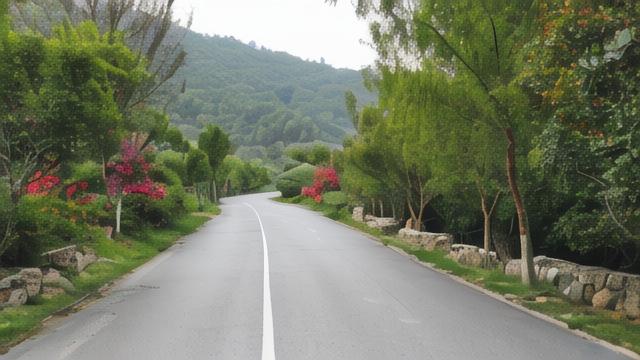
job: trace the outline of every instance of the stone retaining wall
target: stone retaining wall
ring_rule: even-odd
[[[353,209],[352,218],[353,220],[367,224],[369,227],[381,230],[384,234],[392,234],[396,232],[400,226],[398,221],[393,218],[383,217],[376,217],[372,215],[364,215],[364,207],[356,207]]]
[[[579,265],[568,261],[550,258],[543,256],[534,257],[535,271],[538,281],[545,281],[551,283],[569,299],[576,303],[592,305],[594,308],[621,311],[629,318],[634,319],[640,318],[640,275],[635,275],[613,271],[605,268]],[[520,276],[520,259],[514,259],[505,265],[505,273],[509,275]]]
[[[430,251],[437,249],[448,251],[450,250],[453,243],[453,238],[452,234],[421,232],[408,228],[404,228],[399,230],[398,234],[400,238],[412,244],[420,246]]]
[[[451,246],[451,250],[448,255],[448,257],[463,265],[487,268],[501,268],[501,264],[497,257],[496,253],[491,251],[487,254],[485,250],[476,246],[463,244],[455,244]]]

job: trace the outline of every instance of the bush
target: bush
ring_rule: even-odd
[[[93,212],[88,206],[82,206],[50,196],[23,196],[16,210],[18,219],[15,230],[20,240],[14,242],[2,256],[2,264],[17,266],[34,266],[41,265],[41,253],[51,249],[75,244],[79,244],[96,240],[100,235],[98,230],[89,226],[95,220],[90,217]]]
[[[348,201],[346,194],[341,191],[330,191],[323,194],[323,200],[326,204],[338,207],[342,207],[347,205],[347,201]]]
[[[283,197],[288,198],[300,195],[302,187],[309,186],[313,183],[314,175],[316,168],[315,166],[308,164],[303,164],[283,173],[276,180],[276,189],[281,192]]]
[[[187,195],[181,185],[174,185],[167,188],[167,194],[162,200],[154,200],[145,195],[135,194],[126,195],[123,199],[123,210],[121,220],[121,224],[123,232],[135,232],[144,226],[164,227],[172,223],[183,215],[187,213],[187,207],[192,206],[191,201],[187,199]]]
[[[158,153],[155,162],[156,166],[161,165],[175,172],[180,178],[183,184],[188,182],[187,175],[186,164],[184,160],[184,155],[178,152],[169,150]]]
[[[176,172],[170,168],[164,165],[155,165],[149,172],[149,176],[153,181],[165,184],[165,185],[170,186],[178,185],[182,186],[182,180]]]
[[[83,181],[87,182],[89,185],[88,191],[96,193],[104,192],[103,169],[101,165],[93,161],[88,161],[78,164],[72,164],[71,169],[71,176],[65,183],[71,183]]]

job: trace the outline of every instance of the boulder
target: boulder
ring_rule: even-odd
[[[579,303],[583,302],[583,300],[585,285],[576,280],[574,280],[569,287],[566,288],[563,292],[572,302]]]
[[[430,251],[439,250],[450,251],[453,245],[453,237],[451,234],[439,233],[421,232],[405,227],[398,232],[399,237],[412,244],[418,245]]]
[[[352,218],[354,221],[363,222],[364,222],[364,208],[362,207],[355,207],[353,210],[352,214]]]
[[[47,287],[55,287],[63,289],[68,292],[72,292],[75,291],[75,287],[68,279],[64,277],[57,271],[51,268],[43,277],[42,284]]]
[[[595,294],[595,288],[593,284],[587,284],[585,285],[584,286],[583,301],[588,304],[592,304],[592,299]]]
[[[505,269],[505,274],[507,275],[521,277],[522,272],[521,271],[521,260],[519,259],[512,259],[506,264]]]
[[[43,278],[42,271],[38,268],[25,268],[20,271],[18,275],[25,281],[27,294],[30,298],[35,296],[39,294],[41,289],[42,279]]]
[[[457,262],[463,265],[478,267],[482,267],[484,258],[478,251],[462,251],[458,257]]]
[[[67,247],[50,251],[43,254],[42,255],[48,258],[49,263],[56,267],[61,268],[75,268],[77,265],[76,250],[76,246],[72,245]]]
[[[558,268],[552,267],[547,270],[546,279],[546,281],[552,284],[557,286],[558,282],[557,283],[558,278],[559,270]]]
[[[23,305],[27,302],[28,298],[27,290],[23,288],[19,288],[21,289],[16,289],[12,291],[9,298],[2,306],[18,306]]]
[[[626,295],[623,306],[624,311],[627,317],[631,319],[635,319],[640,318],[640,278],[635,276],[628,278],[626,289]]]
[[[621,291],[614,291],[607,289],[609,288],[604,288],[596,293],[591,300],[593,307],[597,309],[611,310],[615,310],[616,305],[621,295]]]
[[[610,290],[615,291],[619,291],[624,289],[628,275],[628,274],[621,273],[615,272],[617,273],[610,273],[607,279],[606,283],[606,287]]]
[[[19,275],[11,275],[0,280],[0,306],[16,306],[24,304],[27,300],[26,283],[23,278]]]
[[[94,263],[98,260],[97,256],[93,253],[90,252],[83,255],[82,253],[78,252],[76,252],[76,268],[78,272],[82,272],[86,267]]]
[[[571,286],[574,281],[574,276],[570,273],[559,273],[558,276],[558,286],[557,286],[560,291],[564,292]]]
[[[586,285],[588,284],[592,284],[596,292],[599,291],[605,287],[608,275],[607,269],[598,269],[596,270],[592,270],[582,271],[578,273],[578,281]]]

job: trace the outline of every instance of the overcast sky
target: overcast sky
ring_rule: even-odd
[[[345,67],[358,70],[363,67],[372,64],[375,59],[375,52],[367,45],[361,44],[361,40],[368,42],[370,38],[366,22],[357,18],[351,0],[340,0],[336,6],[326,4],[324,0],[176,0],[176,15],[182,18],[193,9],[194,18],[192,30],[202,33],[212,35],[232,36],[244,42],[255,41],[258,45],[274,50],[284,51],[305,59],[320,61],[321,56],[329,64],[339,68]]]

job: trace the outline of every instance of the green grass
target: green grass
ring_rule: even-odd
[[[169,247],[179,238],[193,232],[209,219],[205,216],[187,215],[168,228],[162,229],[146,229],[131,237],[123,236],[115,240],[101,239],[93,245],[98,255],[115,261],[115,263],[97,263],[92,265],[84,272],[71,278],[76,288],[75,293],[58,296],[51,299],[38,298],[26,305],[14,308],[7,308],[0,312],[0,352],[5,352],[11,346],[27,337],[39,328],[42,321],[51,314],[72,304],[79,299],[86,295],[96,291],[105,284],[118,278],[146,262]]]
[[[368,234],[376,238],[385,245],[399,248],[409,254],[416,256],[420,261],[432,264],[436,268],[444,270],[469,282],[480,286],[495,293],[516,295],[519,299],[520,304],[532,310],[545,314],[565,323],[572,329],[579,329],[593,336],[626,348],[640,354],[640,321],[632,322],[611,311],[597,310],[585,305],[572,304],[561,295],[555,287],[547,283],[540,283],[533,286],[523,285],[518,278],[504,274],[501,270],[493,270],[464,266],[447,257],[445,251],[427,251],[410,244],[395,236],[387,236],[377,229],[369,228],[366,224],[354,221],[349,213],[342,211],[334,219]],[[311,200],[296,197],[289,199],[278,198],[273,200],[285,203],[293,203],[306,206],[313,210],[331,214],[335,213],[331,206],[323,204],[317,204]],[[545,297],[547,302],[537,302],[536,297]]]

